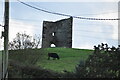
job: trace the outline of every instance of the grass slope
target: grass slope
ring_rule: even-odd
[[[2,51],[0,51],[0,79],[2,75],[1,71],[2,73]]]
[[[0,51],[0,60],[2,60],[2,51]]]
[[[41,59],[40,58],[36,64],[37,65],[47,69],[49,69],[59,72],[63,72],[63,70],[66,70],[71,72],[74,71],[75,67],[79,62],[81,59],[83,61],[87,59],[88,55],[89,55],[93,52],[90,50],[77,49],[69,48],[49,48],[45,49],[45,54]],[[60,60],[52,60],[54,59],[47,60],[47,53],[49,52],[53,52],[58,53],[59,57],[60,55]]]
[[[89,55],[92,54],[93,51],[91,50],[82,49],[66,48],[44,48],[46,49],[42,49],[28,50],[20,50],[10,51],[9,58],[10,59],[18,61],[23,63],[24,64],[28,64],[38,66],[40,66],[45,69],[49,69],[57,72],[63,72],[63,70],[66,70],[72,72],[75,70],[75,66],[80,63],[79,62],[81,59],[82,61],[86,60]],[[52,59],[48,60],[48,56],[47,55],[48,52],[53,52],[57,53],[60,57],[60,60],[54,60]]]

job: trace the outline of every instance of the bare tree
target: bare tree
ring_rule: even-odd
[[[9,42],[9,49],[12,50],[23,49],[34,48],[38,48],[39,45],[41,45],[40,42],[40,37],[33,37],[29,35],[28,35],[25,33],[17,33],[15,39],[14,37],[13,41]]]

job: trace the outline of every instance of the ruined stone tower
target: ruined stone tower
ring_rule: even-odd
[[[67,19],[63,19],[55,22],[45,21],[43,21],[43,25],[42,40],[42,48],[47,48],[51,47],[51,44],[54,44],[56,48],[57,47],[61,47],[72,48],[72,26],[73,18],[71,17]]]

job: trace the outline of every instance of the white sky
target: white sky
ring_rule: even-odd
[[[120,0],[22,0],[20,1],[29,2],[39,2],[37,1],[42,2],[118,2]],[[16,2],[16,0],[9,0],[12,2]]]
[[[43,0],[37,0],[37,2],[30,0],[32,3],[27,2],[29,1],[21,0],[23,1],[37,7],[51,11],[56,12],[73,15],[74,16],[90,17],[99,18],[118,18],[118,5],[117,5],[119,0],[78,0],[69,0],[69,3],[68,0],[62,1],[64,0],[49,0],[45,0],[42,2]],[[94,21],[84,20],[74,19],[73,24],[73,48],[79,48],[92,49],[94,45],[97,45],[103,42],[106,43],[107,43],[111,46],[113,45],[117,46],[118,44],[118,40],[117,42],[118,36],[118,21]],[[10,36],[9,34],[10,40],[9,38],[10,42],[15,36],[17,32],[25,32],[28,34],[33,35],[37,34],[38,35],[42,35],[42,24],[43,20],[52,21],[61,20],[59,19],[69,18],[67,17],[59,16],[38,11],[28,7],[20,3],[16,2],[17,3],[14,2],[10,3],[10,32],[9,30]],[[3,16],[4,10],[2,0],[0,3],[0,24],[3,24]],[[0,50],[3,46],[2,45],[1,38],[0,41]],[[0,27],[0,33],[2,29]],[[49,3],[50,1],[52,3]],[[61,2],[63,3],[58,3]],[[1,32],[0,34],[1,36]]]

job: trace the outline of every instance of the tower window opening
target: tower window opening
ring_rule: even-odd
[[[52,36],[55,36],[55,33],[52,33]]]
[[[51,47],[56,47],[56,45],[55,44],[51,44]]]

